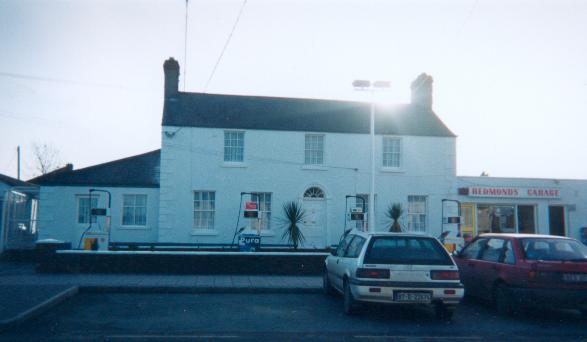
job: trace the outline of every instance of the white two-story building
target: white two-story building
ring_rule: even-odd
[[[284,244],[282,205],[291,200],[302,204],[306,214],[302,227],[306,248],[321,248],[337,243],[344,229],[362,224],[348,220],[347,212],[361,202],[354,195],[367,199],[370,188],[370,105],[366,103],[332,100],[266,97],[180,92],[178,88],[180,69],[174,58],[164,63],[165,83],[161,150],[79,170],[66,169],[32,180],[40,186],[39,237],[51,237],[76,243],[92,221],[88,207],[107,207],[108,195],[103,190],[110,192],[110,241],[135,242],[213,244],[231,244],[236,231],[243,227],[260,231],[263,244]],[[391,221],[386,215],[387,208],[394,203],[402,203],[404,214],[400,221],[404,230],[438,236],[443,228],[443,205],[454,200],[462,202],[463,232],[474,234],[488,230],[548,232],[578,237],[580,227],[587,225],[587,182],[456,176],[456,137],[442,122],[432,109],[432,78],[424,74],[412,82],[412,103],[394,107],[376,106],[375,114],[375,216],[363,224],[378,230],[388,230]],[[260,219],[244,219],[242,210],[246,201],[259,202]],[[515,191],[527,193],[531,190],[541,191],[535,196],[513,196]],[[470,188],[480,188],[480,195]],[[93,218],[99,226],[101,218]]]

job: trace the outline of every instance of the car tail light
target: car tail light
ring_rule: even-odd
[[[431,271],[430,276],[432,280],[458,280],[460,279],[458,271]]]
[[[364,268],[360,268],[356,270],[356,277],[359,278],[364,278],[385,279],[389,279],[390,277],[390,270],[388,269],[376,269]]]

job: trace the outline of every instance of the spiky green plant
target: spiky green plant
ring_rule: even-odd
[[[305,238],[301,230],[300,226],[306,214],[302,207],[301,203],[294,201],[291,201],[284,203],[283,208],[284,216],[282,219],[283,225],[285,229],[281,239],[287,239],[288,243],[292,244],[297,251],[298,246],[304,242]]]
[[[389,206],[388,207],[386,211],[386,215],[391,221],[389,229],[390,232],[401,232],[402,230],[401,226],[399,222],[400,217],[403,215],[403,209],[401,203],[394,203]]]

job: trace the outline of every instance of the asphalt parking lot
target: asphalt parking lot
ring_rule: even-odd
[[[342,313],[342,300],[337,297],[328,297],[321,294],[135,294],[82,293],[44,314],[0,335],[1,341],[28,340],[107,340],[112,341],[145,340],[214,340],[219,339],[260,340],[401,340],[418,341],[443,340],[460,341],[497,340],[570,341],[587,340],[587,319],[572,311],[528,311],[513,317],[502,317],[483,304],[469,300],[462,304],[455,314],[453,322],[438,321],[431,310],[423,307],[390,307],[378,306],[364,308],[357,316],[347,316]]]

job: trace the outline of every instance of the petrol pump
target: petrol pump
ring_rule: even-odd
[[[244,251],[249,251],[253,252],[260,248],[261,240],[261,228],[259,214],[259,205],[258,200],[253,202],[252,198],[254,194],[252,193],[242,193],[241,195],[247,194],[251,196],[251,199],[245,203],[244,218],[248,219],[248,225],[243,231],[240,235],[238,240],[239,250]],[[253,224],[256,220],[257,224],[253,228]]]
[[[442,216],[441,233],[439,238],[449,253],[459,250],[464,246],[465,241],[461,235],[460,226],[461,219],[460,206],[460,201],[448,199],[442,199]]]
[[[104,251],[109,249],[111,222],[111,215],[110,211],[111,205],[111,194],[108,190],[93,189],[89,189],[90,214],[89,225],[82,234],[78,248],[83,239],[83,250],[99,250]],[[108,196],[108,200],[107,207],[102,207],[93,208],[91,200],[94,192],[105,192]]]
[[[364,217],[366,208],[365,207],[365,201],[363,197],[352,195],[347,195],[345,198],[345,233],[347,230],[346,225],[347,221],[361,221],[363,230],[366,230]],[[360,200],[363,205],[355,207],[350,207],[349,211],[348,198],[354,198]]]

